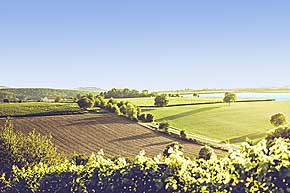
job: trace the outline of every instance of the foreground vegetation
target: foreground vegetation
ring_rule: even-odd
[[[241,103],[235,103],[230,106],[223,104],[212,104],[206,105],[184,106],[171,107],[157,108],[143,108],[142,110],[147,112],[153,114],[157,121],[168,121],[171,126],[180,129],[185,129],[189,133],[206,137],[206,138],[219,140],[224,142],[237,143],[243,142],[248,138],[254,140],[258,140],[265,136],[269,130],[273,128],[269,121],[271,115],[280,112],[284,112],[288,117],[290,114],[290,101],[285,102],[263,102]]]
[[[77,104],[73,103],[57,103],[37,102],[26,102],[24,103],[0,103],[0,116],[11,116],[24,115],[39,114],[54,113],[63,112],[65,113],[81,111]]]
[[[182,153],[180,145],[176,144],[169,145],[162,154],[154,158],[146,157],[144,152],[131,159],[121,157],[111,158],[106,157],[101,151],[88,157],[80,155],[76,155],[72,157],[63,157],[55,152],[55,149],[49,138],[43,138],[33,132],[27,139],[21,134],[13,132],[9,125],[1,132],[0,139],[1,169],[0,192],[20,192],[24,193],[41,192],[102,192],[107,193],[136,192],[151,193],[178,192],[182,193],[191,192],[289,192],[290,174],[290,133],[288,128],[280,128],[274,133],[256,145],[246,143],[241,146],[240,152],[233,151],[227,157],[220,159],[209,153],[206,147],[200,151],[200,158],[194,159],[189,159]],[[22,153],[21,149],[27,150]]]

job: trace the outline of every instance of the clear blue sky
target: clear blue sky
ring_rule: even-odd
[[[244,87],[279,86],[290,85],[290,1],[244,0],[237,1],[227,0],[202,0],[198,1],[190,0],[157,0],[129,1],[123,0],[107,1],[53,0],[42,1],[18,0],[0,1],[0,62],[1,68],[0,85],[23,87],[40,87],[73,88],[83,86],[93,86],[105,88],[120,87],[126,87],[140,89],[179,89],[183,88]]]

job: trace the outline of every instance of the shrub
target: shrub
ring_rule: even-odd
[[[127,103],[126,109],[126,113],[125,113],[127,117],[133,120],[136,120],[138,116],[138,108],[134,105],[130,103],[128,105]]]
[[[116,99],[112,98],[111,97],[107,103],[115,104],[119,103],[118,102]]]
[[[94,103],[95,102],[90,99],[86,97],[82,97],[82,98],[78,100],[77,104],[78,104],[80,108],[85,109],[93,107]]]
[[[159,107],[163,107],[168,105],[169,101],[170,100],[168,100],[166,95],[160,95],[155,97],[155,101],[154,105]]]
[[[184,139],[185,139],[187,135],[186,134],[185,130],[181,130],[180,133],[180,137]]]
[[[126,114],[127,105],[126,104],[122,104],[124,105],[120,106],[120,111],[123,115],[127,115]]]
[[[59,96],[55,98],[55,102],[60,102],[61,100],[61,96],[60,98]]]
[[[146,117],[146,120],[144,121],[149,122],[153,122],[154,120],[154,115],[150,113],[148,113]]]
[[[3,99],[4,104],[5,103],[9,103],[11,101],[8,99]]]
[[[170,144],[166,146],[166,147],[163,152],[163,156],[168,157],[172,154],[176,153],[180,154],[182,150],[183,147],[178,142],[174,142]]]
[[[209,160],[212,156],[214,153],[212,149],[213,148],[211,148],[208,146],[204,146],[200,149],[198,158],[200,159]]]
[[[267,144],[268,148],[272,146],[273,146],[274,142],[275,139],[278,138],[284,138],[286,140],[290,140],[290,129],[287,127],[279,127],[275,129],[275,131],[267,135],[266,140],[267,140]]]
[[[167,121],[162,121],[164,122],[159,123],[159,129],[161,129],[167,132],[168,132],[169,124]]]
[[[142,113],[144,114],[140,114],[138,117],[139,120],[143,122],[147,121],[146,120],[146,114]]]
[[[272,115],[270,121],[273,126],[277,127],[281,126],[289,124],[288,123],[287,119],[285,115],[286,114],[281,113],[277,113],[277,114]]]

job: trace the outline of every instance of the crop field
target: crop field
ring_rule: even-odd
[[[58,149],[68,154],[73,154],[74,152],[83,153],[88,153],[97,152],[102,148],[106,154],[113,155],[133,156],[138,154],[141,150],[145,150],[147,155],[153,156],[162,152],[165,147],[175,141],[180,142],[183,146],[186,153],[192,155],[197,155],[201,146],[194,144],[177,140],[169,136],[151,130],[118,116],[108,113],[104,113],[100,114],[65,115],[59,116],[47,116],[16,118],[13,121],[15,130],[26,133],[35,128],[37,132],[46,135],[51,134],[54,142]],[[0,119],[0,124],[3,125],[6,119]],[[217,150],[218,154],[224,152]]]
[[[235,103],[230,106],[226,104],[213,104],[189,106],[168,107],[158,108],[143,108],[143,111],[149,112],[154,114],[156,120],[159,121],[167,120],[171,126],[181,129],[184,129],[188,132],[211,139],[222,141],[227,141],[231,143],[240,143],[246,140],[246,137],[254,140],[258,140],[267,134],[267,132],[273,128],[269,121],[272,114],[279,112],[283,112],[290,118],[290,101],[284,102],[262,102],[240,103]]]
[[[222,99],[208,98],[200,98],[194,97],[190,98],[184,97],[168,97],[169,101],[169,104],[167,105],[171,105],[190,104],[205,103],[212,102],[222,102]],[[147,106],[154,106],[154,97],[145,97],[141,98],[119,98],[118,100],[124,101],[128,101],[138,106],[146,107]]]
[[[0,116],[4,116],[21,115],[25,115],[42,113],[51,112],[56,112],[63,111],[68,112],[79,111],[80,109],[76,103],[55,103],[37,102],[27,102],[23,103],[0,103]]]

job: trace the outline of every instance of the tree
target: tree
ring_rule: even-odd
[[[86,97],[82,97],[84,98],[79,99],[77,103],[78,104],[80,108],[85,109],[93,107],[94,103],[95,102],[90,99]]]
[[[287,117],[286,118],[285,114],[281,113],[277,113],[277,114],[272,115],[270,121],[272,125],[276,127],[283,126],[287,125],[288,124]]]
[[[128,118],[133,119],[131,120],[137,119],[138,115],[138,110],[133,104],[129,103],[128,102],[126,109],[126,114]]]
[[[223,102],[228,103],[230,105],[231,102],[235,102],[237,97],[236,98],[236,94],[228,92],[226,92],[224,98],[223,97]]]
[[[155,101],[154,105],[159,107],[163,107],[168,105],[169,101],[166,95],[160,95],[155,97]]]
[[[213,149],[208,146],[204,146],[200,149],[198,158],[200,159],[209,160],[214,154]]]

